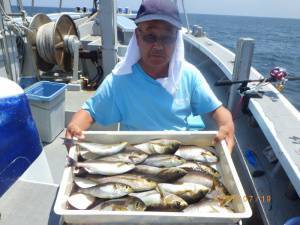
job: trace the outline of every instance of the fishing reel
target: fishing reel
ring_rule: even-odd
[[[276,67],[270,71],[270,78],[268,78],[273,80],[271,81],[278,82],[275,85],[276,89],[280,92],[282,92],[284,88],[284,86],[287,80],[286,77],[288,76],[287,72],[284,68]]]

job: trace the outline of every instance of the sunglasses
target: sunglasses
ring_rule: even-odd
[[[174,43],[176,41],[177,37],[176,35],[167,35],[159,37],[152,33],[147,34],[143,31],[141,29],[137,29],[141,32],[142,36],[142,40],[146,43],[151,44],[153,44],[158,42],[164,45],[170,45]]]

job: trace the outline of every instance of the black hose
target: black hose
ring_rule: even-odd
[[[100,85],[104,78],[103,76],[104,74],[102,66],[97,64],[96,62],[93,62],[96,67],[97,72],[96,76],[93,77],[93,79],[89,80],[89,85],[90,85],[94,88],[96,89]]]

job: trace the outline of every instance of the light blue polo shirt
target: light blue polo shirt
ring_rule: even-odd
[[[188,63],[183,64],[182,74],[179,86],[174,97],[162,87],[160,83],[146,74],[138,63],[132,66],[132,73],[125,75],[108,75],[102,83],[93,97],[87,100],[82,107],[90,113],[95,122],[105,126],[115,123],[120,122],[122,130],[150,131],[167,130],[187,130],[188,127],[187,118],[191,113],[194,115],[201,115],[213,111],[221,106],[221,102],[218,100],[197,68]]]

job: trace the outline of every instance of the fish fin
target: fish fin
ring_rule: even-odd
[[[213,184],[211,190],[214,190],[219,183],[218,179],[215,177],[211,178],[213,179]]]

